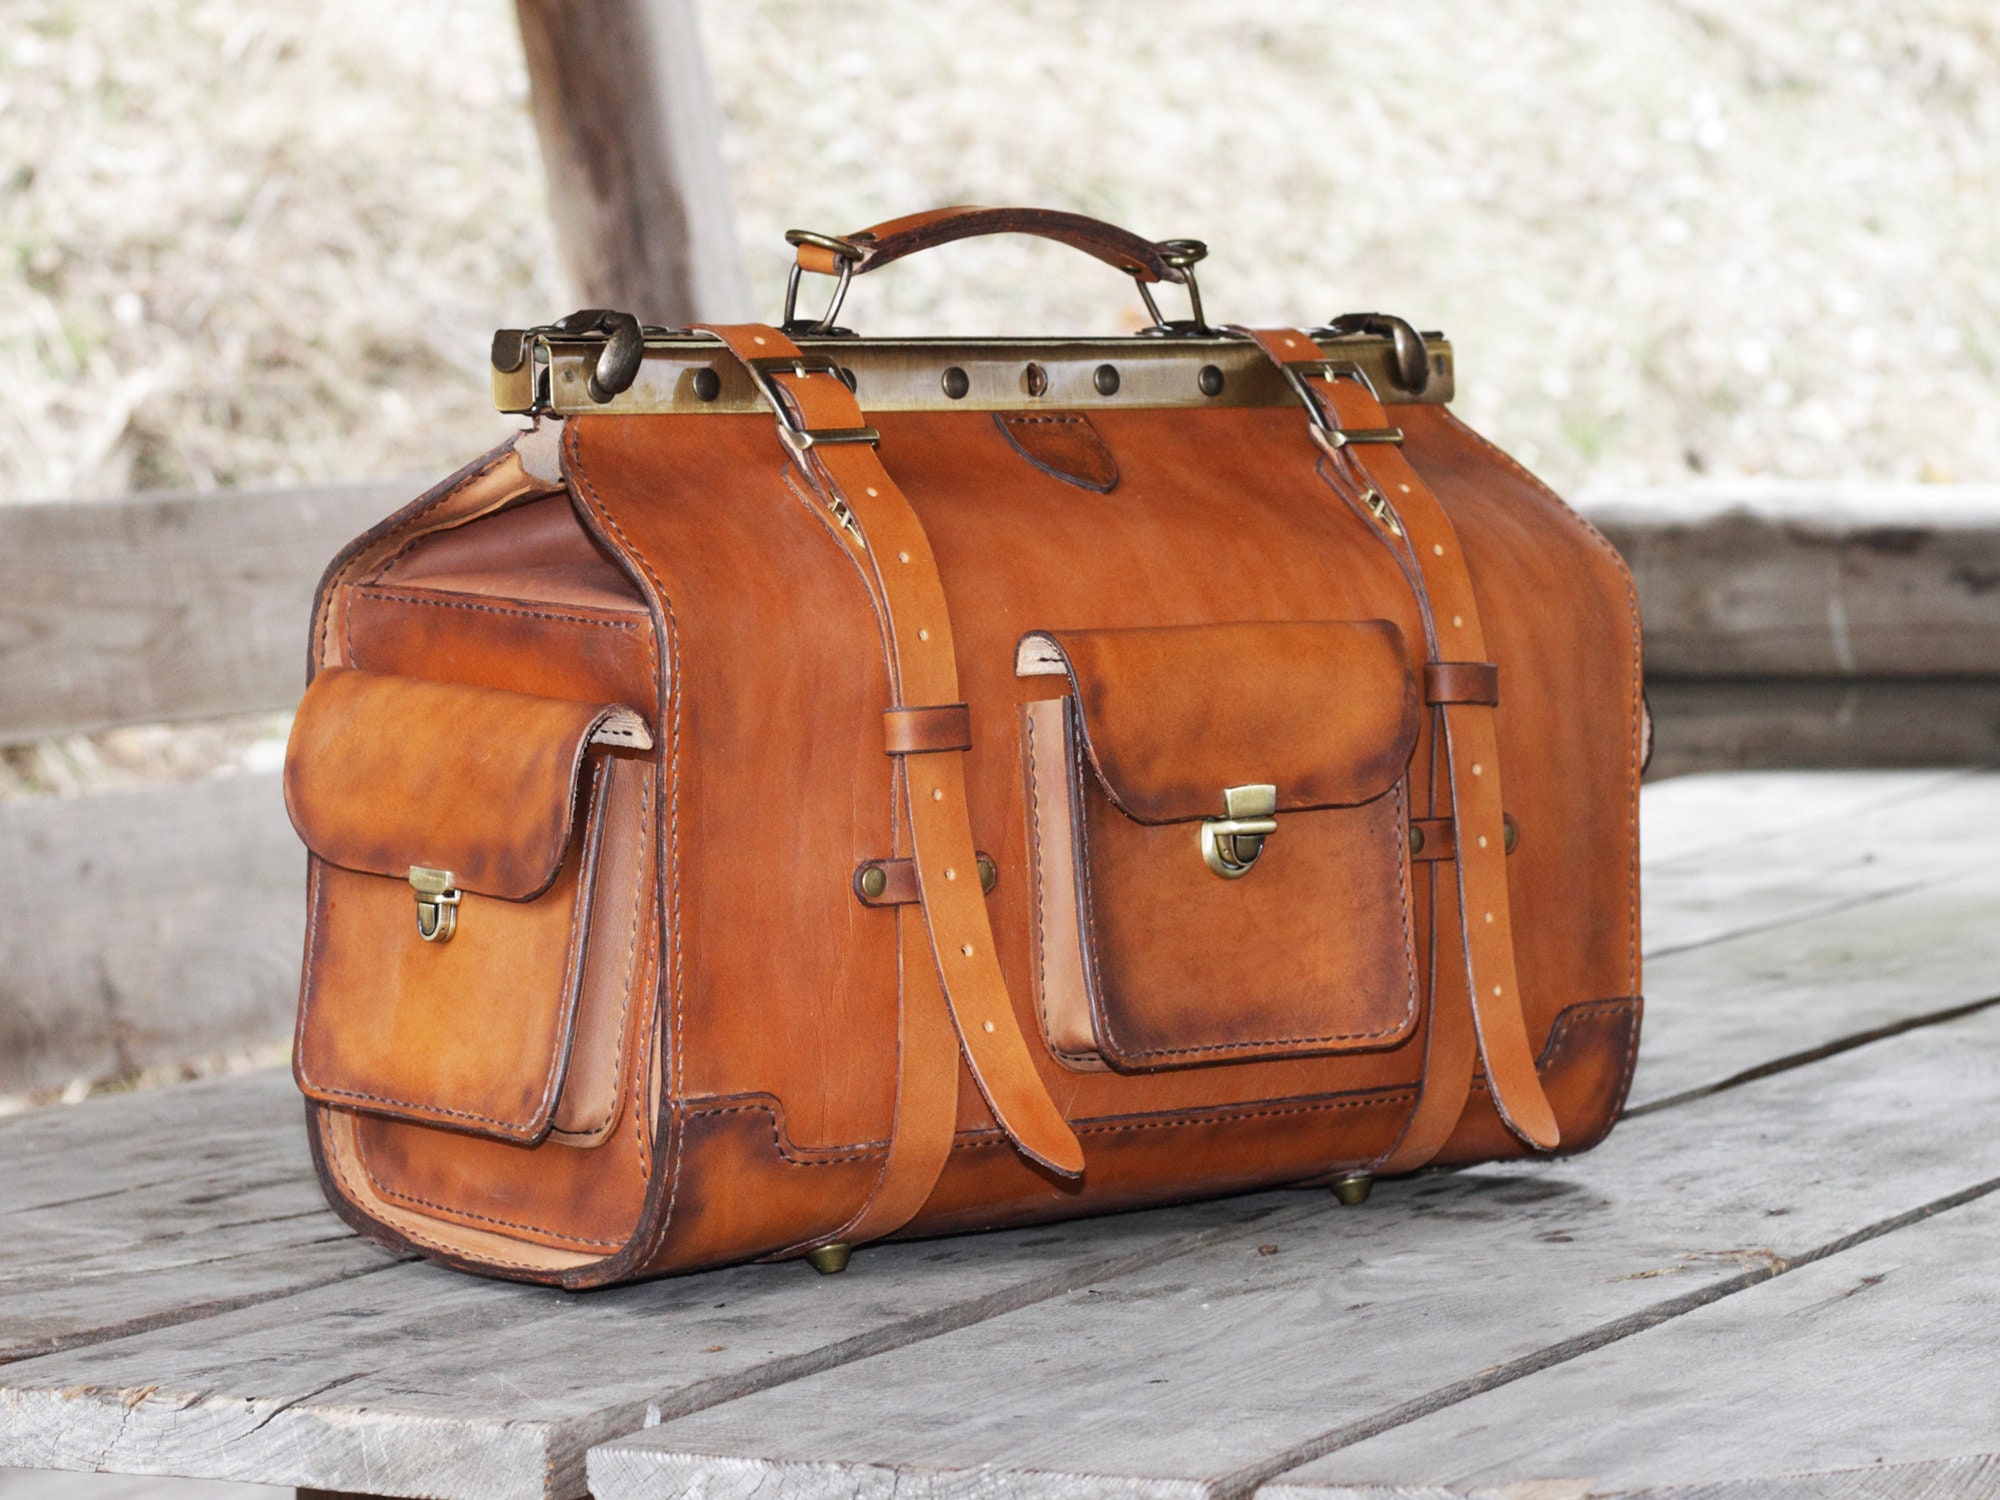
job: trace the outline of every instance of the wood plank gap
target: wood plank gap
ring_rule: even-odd
[[[1809,907],[1802,907],[1764,921],[1751,923],[1690,941],[1644,951],[1643,956],[1647,962],[1867,907],[1885,901],[1923,892],[1963,877],[1968,872],[1961,868],[1938,871],[1897,886],[1871,891]]]
[[[694,1383],[666,1397],[645,1402],[642,1427],[650,1427],[867,1358],[933,1339],[1108,1280],[1169,1262],[1211,1245],[1266,1232],[1336,1210],[1319,1194],[1314,1201],[1242,1222],[1175,1236],[1147,1248],[1098,1259],[975,1298],[710,1381]]]
[[[1753,1066],[1716,1082],[1674,1093],[1624,1110],[1620,1119],[1628,1120],[1696,1100],[1922,1028],[1949,1023],[2000,1005],[2000,994],[1887,1023]]]
[[[0,1367],[15,1363],[171,1327],[181,1326],[393,1269],[414,1257],[387,1258],[380,1263],[357,1268],[314,1281],[232,1297],[217,1298],[163,1310],[95,1328],[46,1337],[18,1345],[0,1346]]]
[[[1893,1216],[1869,1224],[1790,1257],[1773,1256],[1767,1263],[1659,1303],[1418,1397],[1366,1419],[1324,1432],[1254,1465],[1249,1465],[1212,1483],[1212,1500],[1249,1500],[1261,1486],[1336,1451],[1620,1341],[1741,1292],[1983,1198],[2000,1190],[1999,1176],[1940,1197]]]

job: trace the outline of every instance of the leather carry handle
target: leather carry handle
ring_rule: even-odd
[[[786,239],[798,252],[789,276],[782,327],[790,335],[825,335],[837,332],[834,325],[852,277],[918,252],[958,240],[997,234],[1022,234],[1052,240],[1089,255],[1131,276],[1158,330],[1165,332],[1208,333],[1192,267],[1207,255],[1207,246],[1199,240],[1175,239],[1154,242],[1103,221],[1068,211],[1015,207],[996,208],[968,205],[937,209],[888,221],[843,237],[796,229],[787,231]],[[839,278],[826,312],[816,320],[798,318],[796,310],[801,273],[809,271]],[[1187,287],[1192,318],[1174,323],[1163,317],[1148,287],[1166,281]]]
[[[1022,234],[1048,239],[1086,253],[1143,282],[1185,282],[1188,267],[1206,256],[1206,246],[1191,240],[1150,241],[1125,229],[1082,214],[1050,209],[964,205],[932,210],[887,221],[846,236],[830,236],[802,230],[787,231],[786,239],[797,248],[797,265],[803,270],[829,275],[860,274],[918,252],[963,239],[1001,234]]]

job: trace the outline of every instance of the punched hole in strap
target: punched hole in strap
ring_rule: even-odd
[[[944,705],[892,708],[884,712],[885,749],[891,756],[969,750],[973,744],[968,706],[962,703]]]
[[[1498,672],[1497,664],[1482,662],[1429,662],[1424,667],[1425,700],[1432,705],[1467,704],[1497,706],[1499,699]]]

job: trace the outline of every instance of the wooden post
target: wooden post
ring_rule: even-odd
[[[725,321],[749,315],[749,294],[720,155],[720,118],[706,74],[691,0],[516,0],[558,245],[581,304],[631,311],[647,322],[681,325],[696,319]]]

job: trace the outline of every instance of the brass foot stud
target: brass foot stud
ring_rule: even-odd
[[[1346,1206],[1357,1206],[1366,1202],[1370,1195],[1374,1179],[1370,1173],[1354,1173],[1338,1179],[1332,1186],[1332,1192],[1339,1202]]]
[[[852,1245],[841,1242],[833,1242],[808,1252],[805,1258],[814,1270],[824,1276],[843,1272],[848,1266],[852,1252]]]

